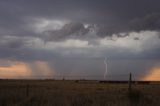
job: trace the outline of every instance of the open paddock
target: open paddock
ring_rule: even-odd
[[[159,106],[160,104],[160,85],[156,82],[147,84],[149,83],[144,83],[140,82],[132,84],[132,90],[129,94],[128,89],[128,85],[127,81],[124,83],[108,81],[108,82],[81,80],[0,80],[0,106],[128,106],[133,105],[144,106]]]

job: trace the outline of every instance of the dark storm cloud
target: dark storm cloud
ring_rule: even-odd
[[[125,32],[147,30],[154,30],[159,31],[160,21],[160,6],[159,8],[160,0],[123,0],[119,1],[115,0],[100,0],[102,1],[96,0],[65,0],[61,1],[57,0],[26,0],[13,0],[15,1],[7,0],[0,0],[0,15],[1,13],[0,22],[0,36],[6,36],[6,35],[23,37],[24,36],[36,36],[41,37],[46,40],[51,40],[56,41],[62,39],[66,39],[75,36],[80,38],[90,32],[89,29],[95,29],[98,37],[110,36],[115,33],[115,34],[119,34],[121,32]],[[50,20],[54,19],[63,20],[68,20],[72,23],[68,23],[58,30],[46,30],[40,34],[35,33],[33,28],[28,26],[33,24],[35,19],[42,19]],[[13,48],[27,44],[19,40],[18,40],[8,42],[8,47]],[[89,28],[85,28],[83,24],[89,24],[90,26]],[[42,36],[45,32],[46,36]],[[1,45],[5,45],[2,42]]]
[[[27,38],[21,38],[13,36],[4,36],[0,37],[0,48],[5,48],[14,50],[12,49],[18,49],[25,46],[26,44],[27,46]]]
[[[116,24],[112,26],[103,25],[99,25],[98,27],[99,29],[97,33],[97,35],[101,36],[102,37],[108,36],[112,36],[112,34],[116,34],[120,36],[120,37],[122,36],[118,34],[121,33],[126,33],[133,32],[146,31],[150,30],[148,31],[160,31],[160,14],[158,13],[151,13],[151,14],[141,17],[134,18],[125,23],[120,24]],[[127,36],[127,35],[128,34],[124,35]]]
[[[147,16],[131,19],[130,21],[123,24],[108,25],[106,24],[91,24],[86,28],[83,27],[85,26],[81,23],[69,23],[64,25],[61,30],[51,31],[47,31],[43,32],[47,34],[48,35],[44,37],[50,40],[64,39],[69,37],[70,36],[74,36],[78,38],[78,36],[84,36],[92,30],[94,30],[96,31],[96,35],[99,37],[112,36],[114,34],[115,34],[120,37],[123,37],[128,35],[127,33],[131,32],[148,31],[160,31],[160,14],[158,13],[151,13],[153,14],[145,15]],[[126,33],[126,34],[122,36],[120,33]],[[137,38],[136,40],[138,40]]]
[[[116,44],[116,45],[109,43],[101,45],[97,40],[103,40],[103,37],[110,36],[114,34],[121,37],[128,36],[132,32],[140,32],[139,36],[145,34],[140,31],[151,31],[160,32],[160,0],[0,0],[0,59],[8,59],[20,61],[27,61],[27,62],[39,60],[42,61],[47,61],[51,64],[58,74],[73,75],[82,75],[86,74],[91,75],[102,75],[105,69],[104,64],[104,57],[107,56],[109,63],[109,73],[113,74],[126,73],[130,71],[137,73],[145,73],[147,69],[155,65],[152,64],[158,63],[160,58],[160,50],[158,46],[159,42],[155,37],[147,38],[144,44],[142,43],[140,50],[142,52],[136,52],[139,45],[136,47],[136,43],[132,41],[125,44],[126,40],[121,39],[120,43],[112,42]],[[40,28],[38,34],[35,27],[39,27],[41,22],[41,21],[45,21],[49,22],[55,20],[62,21],[66,21],[63,26],[59,29],[52,29],[51,25],[49,29],[45,28]],[[69,44],[69,47],[64,46],[66,43],[60,45],[65,47],[56,47],[55,42],[62,43],[71,38],[73,39],[76,38],[81,40],[77,43]],[[136,36],[137,37],[131,38],[138,42],[146,39],[142,37],[142,39]],[[81,44],[83,40],[89,43],[83,46]],[[95,31],[94,35],[92,35],[91,31]],[[101,43],[111,42],[112,41],[105,41]],[[47,41],[46,44],[42,41],[44,40]],[[48,43],[55,43],[51,45]],[[137,62],[139,58],[140,62]],[[155,43],[155,45],[151,44]],[[77,47],[73,47],[76,45]],[[115,61],[120,60],[117,62]]]
[[[152,13],[154,14],[150,14],[142,18],[138,18],[133,20],[128,24],[130,24],[129,28],[134,31],[149,30],[158,30],[159,32],[160,28],[160,14],[156,13]]]
[[[89,28],[85,28],[83,24],[79,23],[67,23],[69,24],[65,24],[60,30],[46,31],[45,30],[44,35],[47,35],[42,37],[45,37],[42,39],[49,40],[60,40],[71,37],[72,36],[77,36],[78,37],[85,36],[85,34],[89,32]]]
[[[32,23],[32,18],[36,18],[57,19],[66,19],[75,22],[92,24],[96,24],[99,28],[98,33],[97,35],[102,36],[106,36],[115,33],[132,31],[147,30],[159,30],[159,24],[160,18],[159,16],[160,12],[160,8],[158,4],[160,4],[160,0],[133,0],[135,1],[127,0],[123,0],[119,1],[115,0],[80,0],[82,1],[76,0],[69,0],[65,1],[53,0],[33,0],[35,1],[29,0],[17,0],[13,1],[9,0],[1,0],[0,3],[0,15],[1,13],[0,21],[1,19],[0,27],[1,35],[8,34],[13,34],[24,35],[29,36],[29,35],[33,36],[36,34],[31,29],[26,26],[28,23]],[[68,36],[69,32],[65,35]],[[61,34],[59,35],[63,35],[65,34]]]

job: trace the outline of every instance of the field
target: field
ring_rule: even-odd
[[[0,80],[0,106],[160,106],[160,85],[158,84],[136,84],[132,85],[132,90],[130,93],[128,90],[128,83],[124,84],[100,83],[97,81],[79,81],[69,80],[71,81],[63,80]]]

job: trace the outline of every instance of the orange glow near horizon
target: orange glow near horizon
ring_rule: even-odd
[[[28,76],[32,75],[32,72],[30,68],[26,63],[21,62],[17,62],[9,66],[1,66],[0,69],[0,77],[3,78],[14,78],[19,77]]]
[[[143,79],[143,80],[150,81],[160,81],[160,66],[155,66],[157,67],[153,67],[150,71]]]
[[[29,78],[33,76],[34,78],[34,76],[38,78],[38,76],[46,76],[53,75],[53,71],[51,69],[48,64],[48,62],[42,61],[35,61],[30,63],[15,61],[9,61],[9,65],[3,66],[5,65],[0,66],[0,78],[10,79],[11,78]],[[3,63],[5,63],[6,64],[8,60],[2,60],[4,61]],[[2,61],[0,61],[1,63],[2,63]]]

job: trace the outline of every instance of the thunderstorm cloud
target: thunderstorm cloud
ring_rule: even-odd
[[[91,0],[19,0],[0,0],[0,58],[0,77],[3,78],[7,77],[12,78],[18,77],[18,78],[33,76],[40,78],[44,76],[78,76],[89,76],[87,77],[93,76],[98,79],[102,77],[105,71],[104,58],[107,57],[108,61],[108,75],[113,76],[112,78],[126,79],[126,77],[121,77],[122,74],[126,75],[131,72],[134,74],[136,79],[142,79],[152,80],[152,77],[148,74],[160,64],[160,1],[158,0]],[[159,72],[154,70],[154,74]]]

